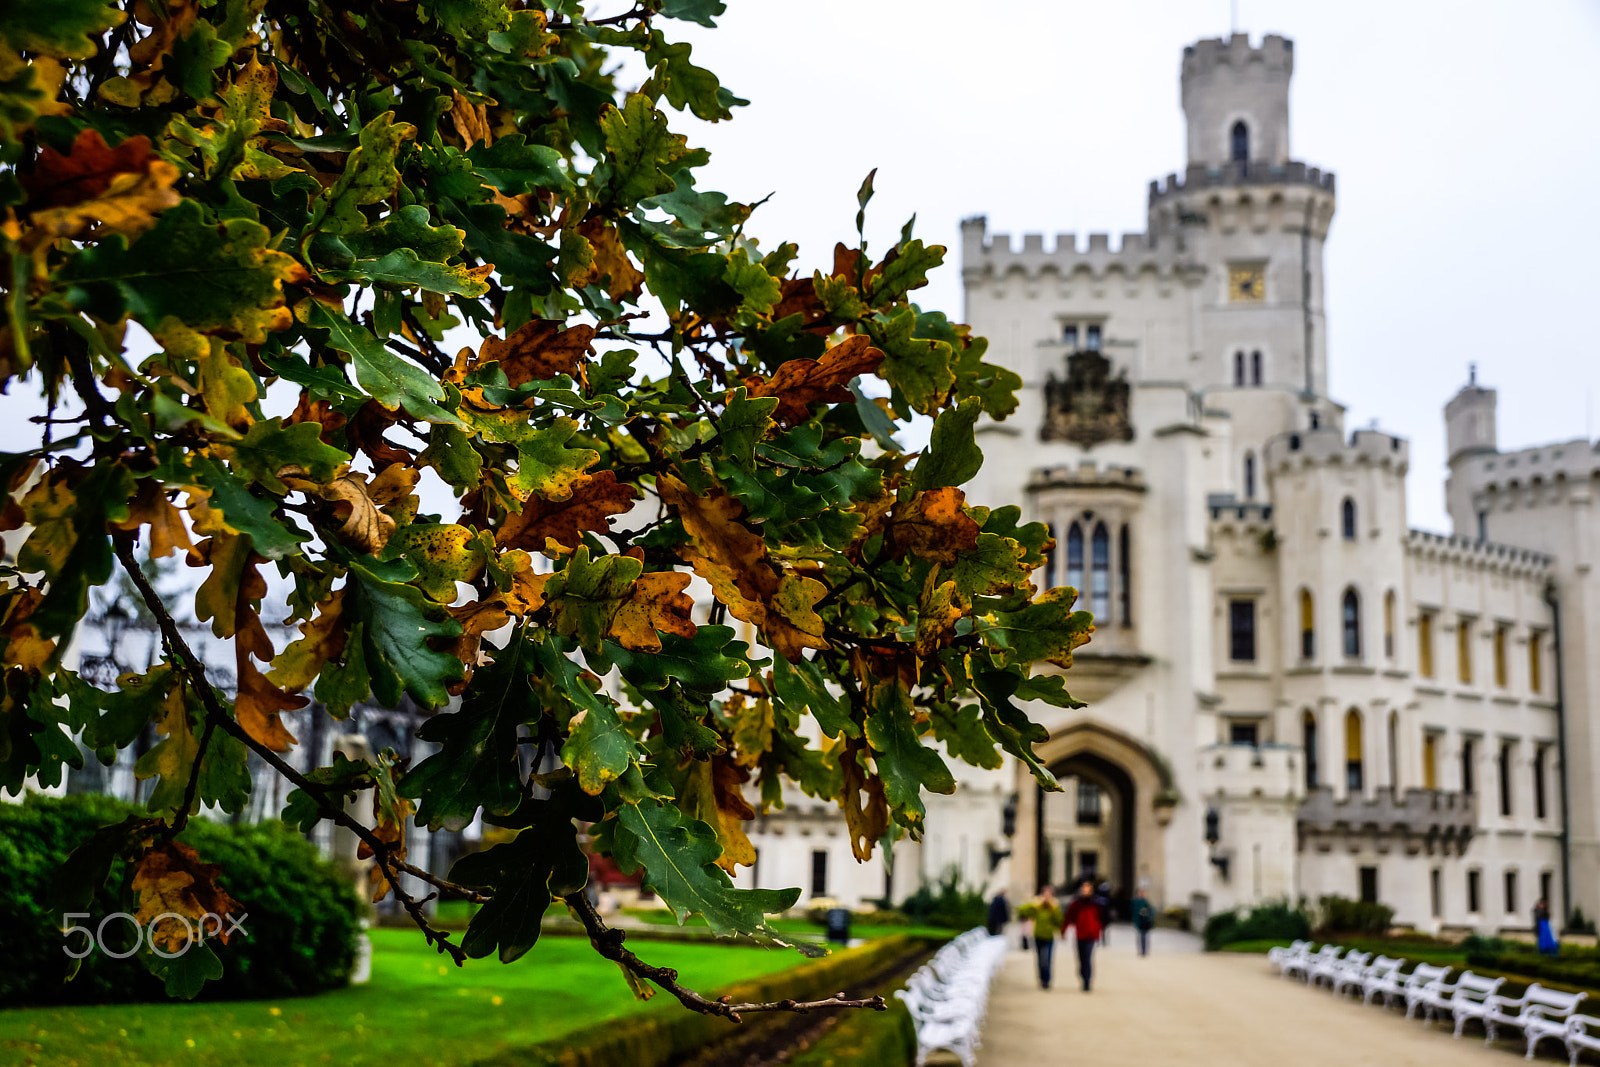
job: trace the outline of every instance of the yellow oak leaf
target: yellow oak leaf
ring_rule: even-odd
[[[240,912],[240,906],[217,882],[221,867],[201,862],[193,848],[179,841],[168,841],[155,846],[140,859],[130,886],[140,898],[134,917],[148,928],[150,940],[171,952],[178,952],[199,935],[200,923],[206,922],[206,937],[217,936],[226,944],[232,932],[231,924],[208,918],[215,915],[224,919]]]
[[[315,681],[325,663],[340,656],[348,636],[348,622],[342,618],[345,589],[340,589],[318,605],[316,615],[300,624],[301,637],[290,643],[272,662],[272,669],[264,675],[270,683],[289,692],[299,692]]]
[[[823,636],[824,622],[814,609],[815,604],[827,594],[827,587],[815,579],[789,573],[783,576],[766,616],[766,638],[773,650],[792,662],[799,661],[805,648],[825,650],[830,647]]]
[[[659,652],[662,648],[657,630],[692,639],[698,630],[690,617],[695,602],[684,591],[692,580],[692,576],[680,571],[642,573],[634,582],[626,599],[619,604],[610,624],[610,634],[624,647],[633,651]]]

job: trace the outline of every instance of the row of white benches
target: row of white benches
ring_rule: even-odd
[[[1428,1022],[1445,1013],[1455,1020],[1454,1037],[1461,1038],[1466,1024],[1476,1019],[1485,1029],[1486,1043],[1494,1040],[1500,1028],[1520,1030],[1526,1040],[1526,1058],[1531,1059],[1538,1044],[1549,1037],[1564,1042],[1572,1067],[1576,1067],[1582,1049],[1600,1051],[1600,1018],[1578,1014],[1577,1010],[1588,994],[1557,991],[1534,983],[1518,999],[1500,994],[1504,978],[1489,978],[1464,970],[1453,983],[1447,981],[1452,968],[1420,963],[1404,974],[1405,959],[1346,950],[1330,944],[1313,953],[1311,941],[1296,941],[1288,947],[1269,950],[1269,961],[1285,978],[1299,976],[1309,985],[1325,984],[1337,994],[1360,992],[1364,1005],[1381,995],[1385,1008],[1403,1000],[1408,1020],[1422,1008]]]
[[[981,927],[964,932],[945,945],[907,981],[906,987],[894,994],[905,1002],[917,1031],[916,1067],[923,1067],[932,1051],[947,1050],[955,1054],[965,1067],[974,1066],[992,978],[1004,959],[1008,943],[1004,937],[992,937]]]

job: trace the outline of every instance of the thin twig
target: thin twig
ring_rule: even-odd
[[[679,983],[677,970],[646,964],[624,946],[625,931],[607,927],[585,894],[580,891],[563,898],[583,924],[595,948],[601,955],[618,963],[637,976],[652,982],[675,997],[684,1006],[699,1013],[724,1017],[741,1023],[741,1013],[752,1012],[783,1011],[803,1014],[821,1008],[867,1008],[880,1011],[887,1009],[882,995],[864,999],[847,999],[843,992],[822,1000],[804,1002],[792,1000],[734,1003],[727,997],[711,1000]]]

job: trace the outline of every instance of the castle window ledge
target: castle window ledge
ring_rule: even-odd
[[[1557,710],[1556,702],[1542,698],[1534,699],[1530,698],[1526,703],[1529,708],[1543,710],[1552,712]]]
[[[1302,665],[1288,668],[1283,672],[1287,676],[1312,676],[1319,675],[1324,672],[1321,667],[1313,665]]]
[[[1333,666],[1330,670],[1334,675],[1373,675],[1377,673],[1375,668],[1362,664],[1345,664]]]
[[[1457,699],[1475,702],[1483,702],[1485,698],[1484,693],[1458,689],[1454,691],[1452,695]]]
[[[1499,838],[1521,839],[1528,837],[1528,831],[1524,828],[1496,828],[1494,831],[1495,836]]]
[[[1272,677],[1271,672],[1258,668],[1247,669],[1239,668],[1231,668],[1224,670],[1219,670],[1215,676],[1220,680],[1255,680],[1270,681]]]
[[[1490,698],[1492,703],[1503,706],[1516,706],[1521,704],[1522,702],[1519,698],[1508,695],[1495,695]]]
[[[1407,670],[1398,668],[1386,668],[1382,673],[1384,677],[1396,679],[1405,679],[1411,677],[1411,672]]]
[[[1303,831],[1328,832],[1335,827],[1382,827],[1464,848],[1477,826],[1476,798],[1470,794],[1407,788],[1398,798],[1392,787],[1379,787],[1369,796],[1356,795],[1337,800],[1330,786],[1322,786],[1308,792],[1297,813],[1297,821]]]

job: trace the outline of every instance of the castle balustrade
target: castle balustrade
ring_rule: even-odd
[[[1265,798],[1292,799],[1299,795],[1302,781],[1300,749],[1296,746],[1269,743],[1256,745],[1240,744],[1218,744],[1202,748],[1199,753],[1201,791],[1208,798],[1223,799],[1258,796]]]
[[[1309,186],[1332,194],[1336,192],[1335,173],[1297,161],[1274,164],[1264,161],[1234,161],[1217,167],[1191,163],[1181,178],[1176,172],[1167,175],[1165,181],[1153,180],[1149,183],[1149,202],[1153,205],[1166,198],[1212,188],[1247,186],[1292,185]]]
[[[1297,819],[1302,850],[1308,846],[1329,852],[1341,838],[1353,850],[1372,843],[1381,854],[1398,845],[1408,854],[1463,853],[1477,827],[1477,806],[1474,794],[1410,788],[1398,795],[1391,787],[1381,787],[1368,794],[1354,794],[1339,800],[1328,785],[1309,790],[1300,807]]]

